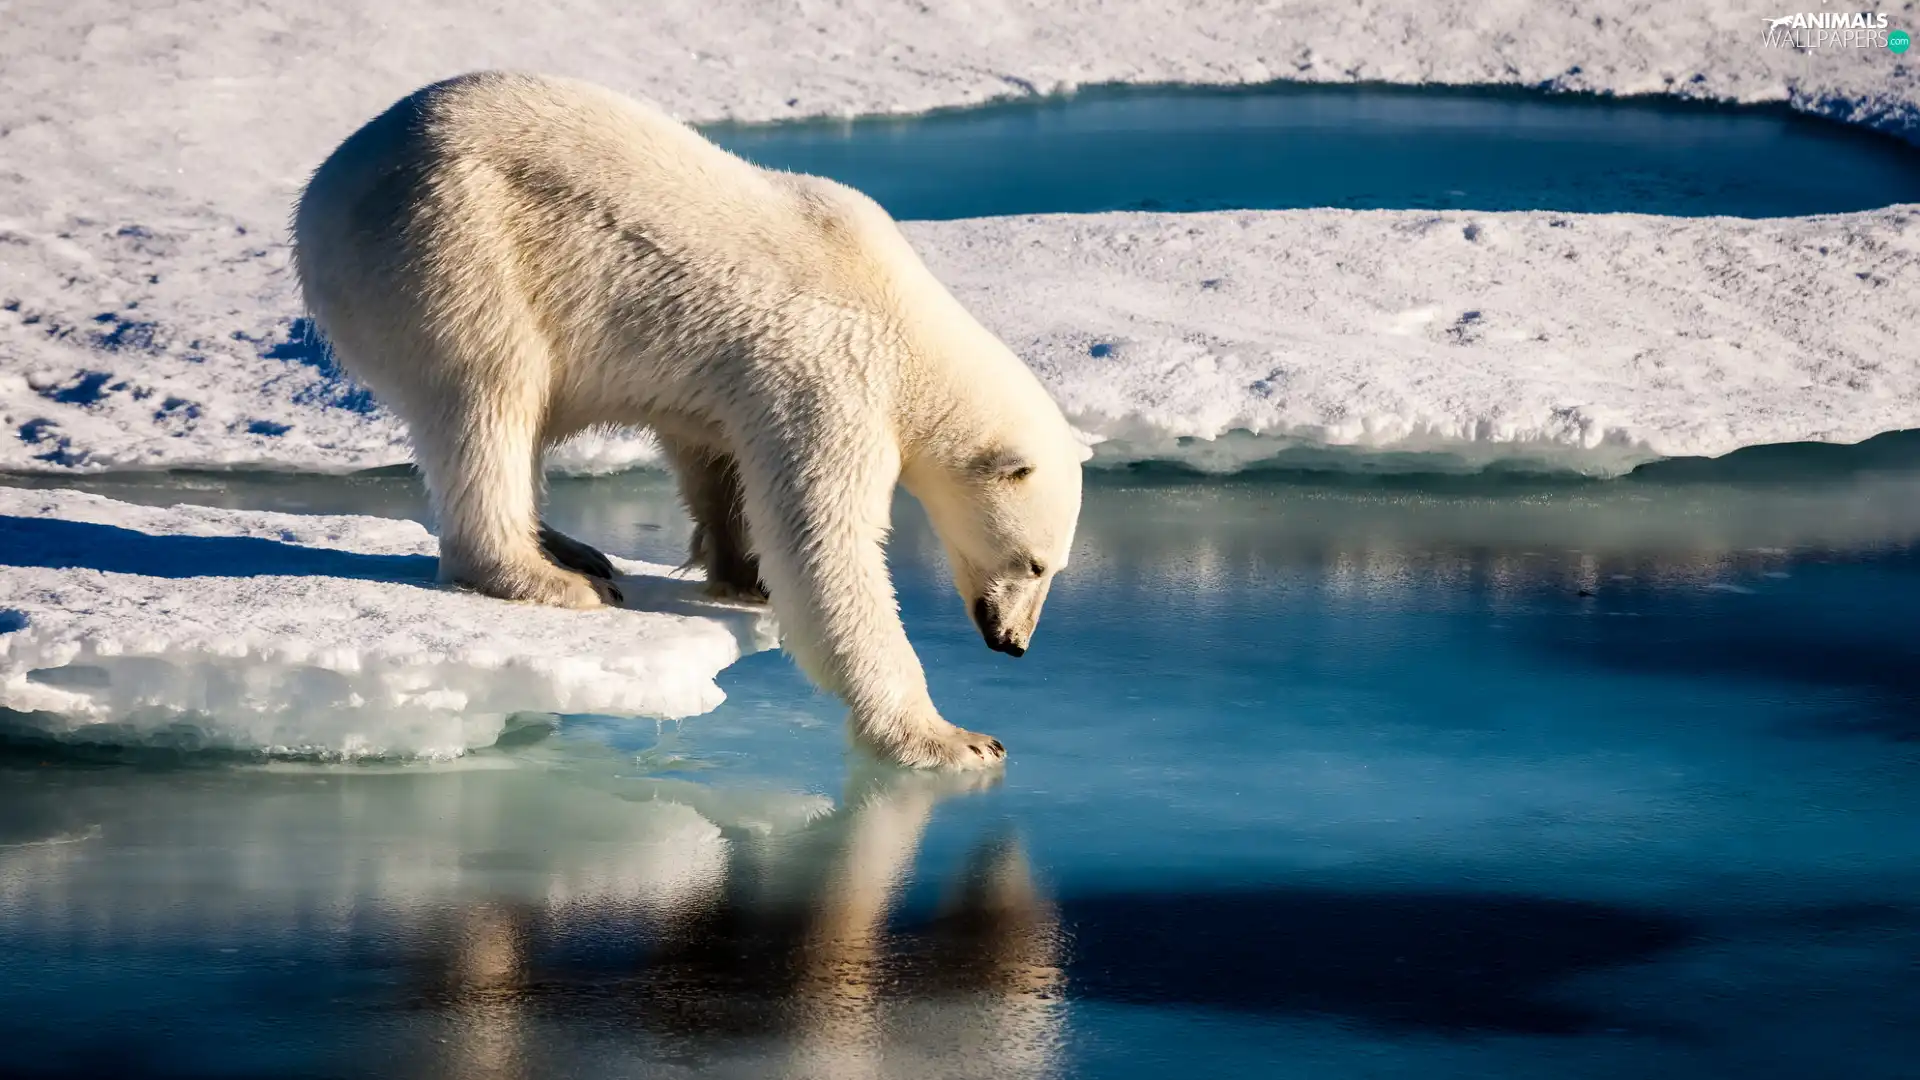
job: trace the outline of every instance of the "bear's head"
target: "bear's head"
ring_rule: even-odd
[[[1050,431],[1048,438],[1002,439],[945,472],[944,482],[917,493],[945,548],[957,591],[989,648],[1018,658],[1027,650],[1054,576],[1067,565],[1081,504],[1083,447]]]

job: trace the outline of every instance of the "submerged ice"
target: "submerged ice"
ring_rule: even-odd
[[[351,516],[310,516],[191,507],[151,508],[77,492],[0,489],[0,723],[30,737],[337,757],[452,756],[494,743],[515,713],[590,713],[675,718],[706,712],[724,699],[714,676],[744,653],[772,645],[771,625],[757,612],[704,603],[697,582],[672,578],[665,567],[616,559],[630,609],[577,612],[512,604],[436,586],[433,538],[415,522]]]

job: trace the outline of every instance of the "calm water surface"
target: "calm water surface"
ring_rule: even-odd
[[[1646,98],[1606,98],[1481,89],[1282,85],[1248,89],[1113,89],[907,118],[710,128],[718,142],[763,165],[829,176],[866,191],[900,219],[928,219],[1057,212],[1306,208],[1528,210],[1768,217],[1851,211],[1920,200],[1920,151],[1888,137],[1771,107],[1738,108]]]
[[[1031,654],[1017,661],[988,652],[967,625],[918,512],[905,505],[893,553],[905,617],[948,715],[1007,740],[1012,761],[997,785],[868,769],[844,753],[841,711],[775,654],[748,658],[722,677],[729,703],[678,725],[585,716],[521,728],[504,745],[452,766],[264,764],[8,747],[0,780],[0,1074],[42,1076],[923,1076],[1898,1077],[1920,1059],[1920,826],[1920,664],[1911,633],[1920,596],[1920,473],[1893,471],[1788,483],[1392,484],[1107,478],[1091,488],[1081,539]],[[419,512],[410,480],[93,480],[114,497],[329,511]],[[554,515],[564,527],[626,555],[676,556],[688,530],[662,481],[632,477],[558,485]]]

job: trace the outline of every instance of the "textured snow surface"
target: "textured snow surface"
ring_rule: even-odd
[[[360,391],[334,378],[299,317],[284,238],[288,211],[301,179],[348,132],[411,88],[463,70],[510,66],[593,78],[697,120],[912,111],[1109,82],[1245,83],[1271,80],[1490,83],[1777,102],[1916,138],[1920,68],[1882,49],[1779,50],[1762,44],[1770,2],[1692,3],[1366,0],[1344,4],[1104,0],[1100,3],[891,5],[859,0],[797,6],[723,0],[528,5],[77,1],[7,6],[0,54],[0,469],[54,471],[203,465],[345,470],[405,460],[403,432]],[[1763,384],[1770,374],[1818,366],[1845,381],[1845,356],[1826,364],[1859,312],[1828,308],[1813,329],[1781,331],[1794,287],[1858,272],[1879,317],[1894,325],[1914,296],[1904,234],[1862,237],[1841,251],[1890,250],[1856,267],[1794,247],[1795,238],[1847,234],[1906,216],[1871,215],[1800,224],[1585,222],[1549,235],[1517,216],[1479,219],[1505,242],[1462,249],[1468,264],[1400,264],[1375,242],[1417,231],[1430,214],[1368,221],[1304,211],[1241,219],[1238,284],[1196,298],[1180,266],[1192,252],[1129,250],[1128,236],[1178,232],[1188,226],[1102,218],[1066,230],[1107,262],[1073,265],[1042,254],[1011,264],[967,255],[1009,246],[1006,223],[955,223],[916,231],[938,264],[1067,396],[1090,438],[1142,448],[1238,424],[1385,444],[1396,429],[1427,439],[1549,436],[1586,449],[1578,467],[1611,468],[1588,444],[1616,429],[1648,446],[1729,447],[1748,437],[1816,437],[1873,425],[1820,414],[1837,398],[1779,417],[1752,414],[1807,384]],[[1678,391],[1600,398],[1634,362],[1614,357],[1606,333],[1626,328],[1636,350],[1662,341],[1635,321],[1650,306],[1650,326],[1712,329],[1712,343],[1666,340],[1649,379],[1691,389],[1745,381],[1751,394],[1688,413]],[[645,439],[606,436],[567,449],[555,464],[573,470],[615,469],[653,459]],[[1048,345],[1121,334],[1138,369],[1102,366],[1104,389],[1077,383],[1075,355]],[[1267,365],[1237,386],[1206,376],[1182,392],[1127,399],[1117,389],[1166,383],[1179,357],[1198,365]],[[1363,296],[1368,318],[1382,306],[1352,273],[1331,266],[1375,265],[1402,319],[1373,325],[1327,303]],[[1518,322],[1474,305],[1502,299],[1548,325],[1540,351],[1501,342]],[[1915,365],[1912,346],[1884,350],[1860,394],[1873,398]],[[1676,267],[1725,308],[1693,320],[1665,276]],[[1245,389],[1281,367],[1307,395],[1260,404]],[[1268,450],[1227,444],[1180,451],[1215,466]],[[1323,301],[1264,312],[1244,296],[1260,290]],[[1894,27],[1920,25],[1920,4],[1884,6]],[[1491,322],[1445,338],[1453,320],[1474,309]],[[1051,244],[1064,227],[1035,221],[1029,239]],[[1893,427],[1920,424],[1914,411],[1880,410]],[[1632,229],[1634,262],[1607,248]],[[1583,410],[1543,427],[1540,407]],[[1333,401],[1333,389],[1364,381],[1351,401]],[[1736,377],[1724,360],[1763,357]],[[1553,372],[1584,372],[1578,383],[1549,384]],[[1115,311],[1116,283],[1139,313]],[[1694,238],[1677,250],[1661,245],[1667,232]],[[1768,250],[1809,265],[1765,262]],[[1744,296],[1773,306],[1737,311]]]
[[[1746,445],[1811,440],[1849,443],[1920,421],[1920,207],[1857,214],[1760,221],[1537,213],[1303,211],[1294,213],[1063,216],[915,224],[913,232],[935,272],[1033,365],[1103,460],[1176,459],[1219,470],[1282,453],[1307,462],[1320,447],[1423,452],[1470,467],[1506,460],[1610,474],[1660,456],[1719,455]]]
[[[326,756],[450,756],[495,742],[513,713],[601,713],[672,718],[706,712],[724,699],[713,678],[743,653],[773,644],[770,623],[757,613],[701,602],[696,582],[669,579],[665,567],[619,561],[630,610],[575,612],[509,603],[435,587],[434,539],[416,523],[354,516],[310,516],[191,507],[149,508],[77,492],[0,489],[0,702],[5,724],[58,738]]]
[[[1270,459],[1344,467],[1475,468],[1498,462],[1611,475],[1660,456],[1719,455],[1744,446],[1809,440],[1851,442],[1920,422],[1920,249],[1920,208],[1897,208],[1860,214],[1764,220],[1413,211],[1070,215],[909,224],[908,232],[939,277],[1035,368],[1104,464],[1154,458],[1223,471]],[[360,393],[303,363],[272,358],[145,356],[104,376],[66,369],[56,387],[0,397],[10,427],[46,427],[40,441],[1,442],[0,467],[90,469],[215,463],[340,470],[405,461],[404,436],[391,418],[338,406]],[[570,471],[611,471],[655,460],[645,436],[594,434],[561,450],[554,465]],[[90,405],[58,400],[89,379],[102,383]],[[250,435],[244,428],[265,421],[284,434]]]

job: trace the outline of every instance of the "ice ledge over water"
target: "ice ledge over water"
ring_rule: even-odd
[[[191,507],[150,508],[76,492],[0,489],[0,710],[0,725],[52,738],[340,757],[393,756],[449,757],[495,742],[513,713],[597,713],[672,718],[707,712],[724,699],[714,676],[744,653],[773,645],[771,624],[759,613],[703,602],[695,582],[670,579],[664,567],[617,560],[630,610],[575,612],[507,603],[434,586],[434,539],[415,522],[351,516],[310,516]]]

